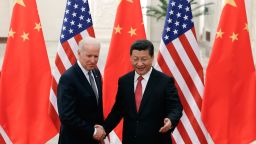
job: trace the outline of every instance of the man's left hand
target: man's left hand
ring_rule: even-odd
[[[164,133],[171,129],[172,125],[172,124],[169,118],[165,118],[164,121],[164,126],[160,128],[159,132],[162,133]]]

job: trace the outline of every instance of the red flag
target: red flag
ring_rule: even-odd
[[[106,117],[111,110],[114,103],[117,90],[118,78],[126,73],[131,70],[132,70],[132,66],[130,62],[129,50],[131,45],[135,40],[142,39],[146,39],[144,26],[142,16],[140,1],[138,0],[129,0],[120,2],[117,10],[115,22],[107,60],[104,71],[103,94],[104,114]],[[121,141],[122,126],[119,124],[115,131]]]
[[[255,88],[256,90],[254,71],[255,71],[249,37],[248,28],[244,0],[226,0],[224,6],[219,24],[213,49],[206,72],[206,80],[203,104],[202,109],[202,118],[204,123],[215,143],[220,144],[247,144],[256,139],[256,125],[255,121],[256,117],[256,97]]]
[[[0,135],[0,144],[5,144],[5,142],[1,134]]]
[[[49,96],[51,81],[51,72],[44,41],[39,17],[35,0],[19,0],[14,3],[11,23],[2,70],[0,81],[0,124],[3,128],[12,142],[16,144],[34,144],[45,143],[57,133],[48,115],[49,100]]]

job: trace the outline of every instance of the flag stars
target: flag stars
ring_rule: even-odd
[[[116,35],[118,33],[121,34],[121,31],[122,29],[119,24],[115,27],[114,26],[115,32]]]
[[[18,4],[24,7],[25,7],[25,5],[24,0],[15,0],[15,4]]]
[[[174,11],[172,10],[170,10],[169,14],[172,15],[174,14]]]
[[[186,26],[188,25],[184,24],[182,25],[183,29],[186,29],[188,27]]]
[[[175,6],[176,3],[174,1],[170,4],[173,6]]]
[[[170,31],[170,27],[167,27],[166,30],[168,33]]]
[[[174,29],[176,30],[173,31],[174,35],[178,34],[178,30]]]
[[[70,23],[72,25],[70,26],[75,25],[75,21],[72,20]]]
[[[23,40],[24,41],[29,40],[29,33],[22,32],[24,33],[21,35],[21,37]]]
[[[234,7],[237,7],[235,0],[225,0],[225,5],[229,4],[230,5]]]
[[[69,19],[65,17],[64,20],[64,22],[67,22],[68,20]]]
[[[69,10],[66,10],[65,13],[68,14],[69,14]]]
[[[249,31],[248,26],[248,24],[246,22],[244,29],[244,30],[248,32]]]
[[[126,0],[127,2],[132,3],[133,3],[133,0]]]
[[[225,32],[222,32],[221,28],[216,34],[216,38],[222,38],[224,33]]]
[[[182,18],[184,18],[184,20],[188,20],[188,16],[186,15]]]
[[[179,4],[178,8],[181,9],[182,9],[183,5]]]
[[[233,42],[238,40],[238,34],[237,34],[233,32],[231,36],[229,37],[232,39],[232,43]]]
[[[69,33],[72,34],[73,33],[73,29],[69,29]]]
[[[186,12],[190,11],[190,8],[188,6],[185,8]]]
[[[11,28],[8,33],[8,37],[10,37],[14,38],[14,34],[17,33],[13,31],[12,28]]]
[[[175,23],[176,26],[179,26],[179,22],[177,20]]]
[[[77,10],[78,6],[76,3],[73,7],[74,7],[75,10],[76,8]]]
[[[77,13],[73,12],[72,15],[74,17],[78,16],[77,15]]]
[[[79,18],[80,20],[84,20],[84,16],[82,14]]]
[[[81,11],[84,12],[85,10],[84,6],[83,8],[82,6]]]
[[[134,29],[131,27],[129,32],[128,32],[132,38],[133,35],[136,35],[136,29]]]
[[[35,23],[35,25],[34,29],[38,31],[39,32],[42,27],[40,23]]]
[[[67,5],[70,6],[71,4],[70,0],[69,2],[68,0]]]
[[[91,19],[89,18],[85,21],[87,21],[87,23],[91,23]]]
[[[169,37],[167,34],[164,38],[165,38],[166,41],[167,39],[168,41]]]
[[[172,19],[169,18],[168,21],[168,23],[172,23]]]
[[[87,0],[83,0],[84,3],[87,3]]]
[[[82,28],[82,24],[80,23],[76,26],[78,26],[78,28]]]
[[[64,35],[62,33],[61,38],[62,39],[64,39]]]
[[[181,17],[181,13],[177,12],[179,13],[176,14],[177,18]]]
[[[64,32],[66,29],[66,27],[64,25],[62,29]]]

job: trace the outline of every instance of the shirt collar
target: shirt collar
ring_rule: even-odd
[[[85,76],[88,75],[88,70],[85,69],[82,65],[78,59],[77,61],[78,65],[81,69]]]
[[[153,68],[151,67],[150,69],[146,74],[142,75],[143,79],[147,81],[148,81]],[[139,76],[140,76],[135,70],[135,74],[134,81],[136,82]]]

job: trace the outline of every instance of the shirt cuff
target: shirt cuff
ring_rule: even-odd
[[[97,132],[97,129],[95,127],[94,130],[93,136],[95,136]]]

